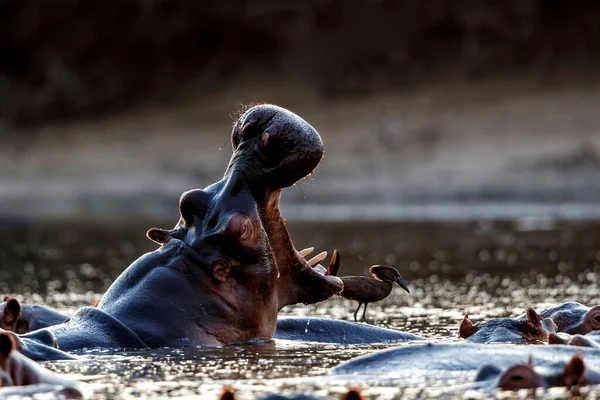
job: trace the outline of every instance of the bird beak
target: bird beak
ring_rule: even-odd
[[[397,275],[395,278],[396,283],[408,293],[410,293],[410,291],[403,279],[400,275]]]

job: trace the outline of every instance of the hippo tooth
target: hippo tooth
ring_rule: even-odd
[[[327,257],[327,251],[323,251],[308,261],[308,263],[312,268]]]
[[[314,252],[314,247],[308,247],[310,248],[306,248],[298,252],[303,258],[305,258]]]

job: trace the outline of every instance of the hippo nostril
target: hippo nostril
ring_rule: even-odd
[[[510,381],[511,380],[516,382],[524,380],[524,377],[520,375],[514,375],[510,377]]]

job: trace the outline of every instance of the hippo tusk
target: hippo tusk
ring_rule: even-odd
[[[308,264],[312,267],[316,266],[318,264],[322,261],[327,257],[327,251],[323,251],[308,261]]]
[[[340,263],[340,259],[338,251],[334,249],[329,265],[326,271],[325,275],[333,276],[337,276],[337,275],[339,271]]]
[[[303,258],[305,258],[314,252],[314,247],[308,247],[310,248],[306,248],[298,252]]]

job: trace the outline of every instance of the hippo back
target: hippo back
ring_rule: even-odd
[[[363,344],[393,342],[401,342],[424,339],[422,337],[409,333],[367,325],[338,320],[319,318],[303,318],[290,317],[286,318],[279,318],[277,322],[277,328],[274,337],[276,339],[328,343],[351,344]]]
[[[69,351],[96,348],[146,348],[147,346],[137,335],[121,322],[115,318],[101,310],[90,307],[85,307],[78,310],[68,322],[47,328],[56,337],[60,350]]]

